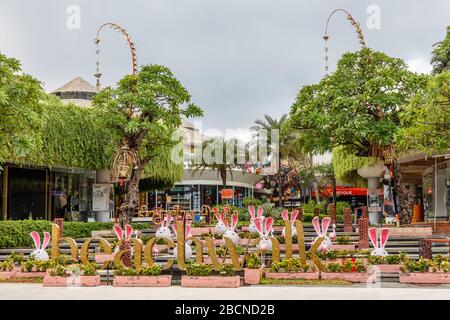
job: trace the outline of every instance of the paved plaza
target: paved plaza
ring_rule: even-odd
[[[431,300],[450,299],[450,286],[423,287],[399,285],[398,284],[380,288],[371,288],[354,286],[348,287],[326,287],[260,286],[242,287],[233,289],[183,288],[176,286],[165,288],[130,288],[106,286],[87,288],[65,288],[59,287],[45,288],[40,284],[0,284],[0,300],[26,299],[47,300],[68,300],[81,299],[90,300],[94,299],[105,300],[117,299],[144,300],[164,300],[168,298],[175,300],[201,300],[205,299],[212,300],[248,300],[252,299],[265,300],[287,299],[298,300],[338,299],[351,300],[374,300],[383,299],[392,300],[427,299]]]

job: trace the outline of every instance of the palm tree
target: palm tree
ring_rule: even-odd
[[[194,168],[191,173],[191,176],[200,171],[201,175],[206,169],[214,170],[217,171],[217,175],[221,177],[223,187],[225,188],[227,183],[227,172],[230,172],[231,179],[233,176],[233,169],[237,167],[240,164],[238,162],[240,158],[245,159],[245,147],[242,151],[237,145],[243,145],[236,139],[225,140],[223,137],[216,137],[204,141],[202,150],[204,151],[204,156],[206,151],[206,157],[202,156],[202,162],[194,165]]]
[[[438,74],[442,72],[450,69],[450,26],[447,26],[447,32],[446,37],[441,41],[433,45],[434,48],[432,52],[432,56],[431,63],[433,66],[432,74]]]

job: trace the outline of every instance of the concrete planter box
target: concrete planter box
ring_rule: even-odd
[[[294,253],[299,251],[298,246],[298,244],[292,244],[292,252],[294,252]],[[286,252],[286,246],[285,244],[281,244],[279,245],[280,249],[280,252]]]
[[[331,246],[331,250],[338,251],[355,251],[356,246],[354,245],[356,244],[334,244]]]
[[[334,273],[330,272],[322,272],[321,275],[321,279],[324,280],[343,280],[355,283],[365,283],[369,282],[374,283],[376,280],[376,274],[372,274],[364,272],[338,272]]]
[[[266,272],[265,274],[265,278],[270,279],[290,279],[288,280],[295,279],[316,280],[320,279],[319,278],[319,272]]]
[[[400,274],[399,281],[401,283],[405,283],[426,284],[450,284],[450,272],[446,273],[438,272],[435,273],[431,272],[426,272],[424,273],[404,273]]]
[[[259,268],[260,269],[254,269],[246,268],[244,274],[244,283],[247,284],[253,284],[255,285],[260,283],[262,276],[264,272],[263,269]]]
[[[207,234],[211,233],[211,227],[192,227],[191,230],[192,235],[195,236],[199,236],[203,234]]]
[[[226,242],[222,239],[215,239],[213,240],[214,246],[219,247],[225,243]],[[201,240],[204,245],[206,245],[206,241],[205,240]]]
[[[377,267],[379,271],[385,273],[399,273],[401,265],[399,264],[380,264],[378,265],[372,265],[370,266],[376,269]]]
[[[156,243],[153,247],[153,252],[164,253],[168,251],[168,249],[167,245],[157,244]]]
[[[43,281],[43,286],[46,287],[66,287],[68,282],[69,278],[68,276],[51,276],[47,274],[47,275],[44,276]]]
[[[240,238],[238,242],[239,245],[246,247],[249,240],[250,240],[249,245],[249,247],[252,247],[254,243],[255,239],[241,238]]]
[[[45,277],[47,273],[45,272],[37,271],[25,272],[27,271],[21,272],[23,271],[19,271],[15,273],[15,278],[43,278]]]
[[[172,278],[171,275],[161,275],[157,276],[114,276],[113,282],[113,286],[118,287],[167,287],[171,286],[171,282]]]
[[[225,264],[232,264],[232,262],[231,258],[225,258],[225,260],[223,263],[223,257],[218,257],[218,260],[220,264],[224,263]],[[204,259],[204,263],[207,264],[212,264],[212,261],[210,257],[209,256],[205,256]],[[242,257],[238,257],[239,263],[242,264]]]
[[[100,286],[101,282],[101,280],[100,275],[89,276],[83,275],[81,276],[80,277],[80,282],[81,286],[86,287],[91,287]]]
[[[1,272],[0,273],[0,280],[7,280],[15,277],[16,272],[14,271],[3,271]]]
[[[236,288],[240,286],[240,276],[182,276],[181,281],[181,287],[190,287],[211,288]]]

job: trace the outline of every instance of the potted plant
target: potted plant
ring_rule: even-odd
[[[6,260],[0,263],[0,279],[2,279],[2,280],[14,278],[15,276],[16,271],[14,269],[14,265],[13,261],[9,259],[10,260]]]
[[[51,264],[51,267],[47,269],[47,274],[44,276],[43,281],[43,286],[46,287],[66,287],[68,282],[69,276],[67,273],[67,268],[65,265],[57,263],[53,261]]]
[[[381,272],[391,272],[396,273],[400,272],[400,267],[401,267],[400,263],[404,260],[406,256],[403,252],[398,255],[389,255],[385,257],[377,256],[368,256],[368,263],[373,266],[374,266]]]
[[[327,264],[325,272],[321,272],[321,279],[324,280],[343,280],[353,282],[376,282],[376,274],[368,273],[365,265],[362,259],[351,258],[349,259],[342,259],[342,263],[331,263]]]
[[[81,286],[91,287],[95,286],[99,286],[101,284],[101,280],[100,275],[97,274],[98,265],[94,262],[90,263],[85,265],[81,264],[80,268],[81,268],[82,273],[80,276],[80,282]]]
[[[417,261],[411,260],[407,258],[403,261],[403,265],[401,267],[401,272],[399,279],[399,283],[431,284],[450,284],[450,264],[446,257],[441,255],[437,255],[434,259],[425,259],[422,257]]]
[[[20,271],[16,271],[16,277],[19,278],[43,278],[48,273],[46,272],[50,265],[50,261],[46,261],[36,260],[31,257],[27,260],[21,262]]]
[[[257,254],[255,253],[251,253],[253,254],[248,255],[245,260],[244,282],[244,283],[249,284],[259,284],[261,280],[263,274],[263,270],[261,267],[261,262]]]
[[[351,242],[351,238],[347,235],[340,235],[335,238],[334,242],[331,247],[331,250],[339,250],[354,251],[355,249],[355,244],[352,244]]]
[[[171,275],[161,275],[162,270],[160,265],[156,264],[151,265],[153,266],[146,266],[138,270],[121,266],[115,270],[113,282],[113,286],[120,287],[170,287],[172,278]]]
[[[221,265],[219,270],[218,275],[211,275],[212,271],[211,267],[206,264],[201,264],[193,263],[187,265],[186,271],[187,275],[183,275],[181,279],[181,287],[196,287],[219,288],[235,288],[240,286],[240,277],[235,275],[235,271],[233,266],[225,264]]]
[[[9,257],[9,260],[13,262],[14,266],[14,271],[20,271],[20,267],[22,262],[24,261],[24,257],[23,254],[18,254],[13,251],[12,251]]]
[[[278,262],[272,262],[270,272],[265,272],[265,278],[270,279],[303,279],[310,280],[319,279],[319,272],[317,272],[314,266],[311,266],[307,263],[302,263],[300,259],[284,259]]]

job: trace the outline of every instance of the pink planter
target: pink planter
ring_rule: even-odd
[[[248,242],[250,239],[249,247],[252,247],[254,242],[254,239],[242,238],[240,238],[238,242],[238,244],[245,247],[245,245],[246,247]]]
[[[45,275],[43,279],[43,286],[46,287],[66,287],[69,279],[69,277],[65,276],[64,277],[60,276],[55,276]]]
[[[298,246],[298,244],[292,244],[292,252],[297,252],[299,251]],[[280,252],[286,252],[286,245],[284,244],[280,244]]]
[[[181,281],[181,287],[192,287],[213,288],[236,288],[240,286],[240,277],[238,276],[182,276]]]
[[[376,271],[378,267],[379,272],[392,273],[399,273],[400,271],[400,265],[398,264],[381,264],[377,265],[371,265]]]
[[[80,282],[81,286],[88,287],[100,286],[101,282],[101,280],[100,275],[88,276],[83,275],[81,276],[80,277]]]
[[[318,280],[319,278],[319,273],[317,272],[266,272],[265,274],[265,278],[270,279],[297,279],[314,280]]]
[[[231,258],[225,258],[225,261],[223,262],[223,257],[218,257],[218,260],[220,264],[224,263],[227,264],[232,264],[232,262]],[[205,256],[204,259],[204,263],[207,264],[212,264],[212,261],[210,257],[209,256]],[[239,262],[242,264],[242,257],[238,257]]]
[[[47,273],[45,272],[38,272],[34,271],[30,272],[25,272],[19,271],[15,273],[15,278],[43,278],[45,277]]]
[[[168,249],[167,245],[155,244],[153,247],[153,252],[164,253],[168,251]]]
[[[225,243],[223,239],[214,239],[213,242],[215,247],[219,247]],[[205,246],[206,242],[205,239],[204,241],[203,239],[202,242]]]
[[[161,275],[157,276],[114,276],[113,282],[113,286],[118,287],[167,287],[171,286],[171,282],[172,278],[171,275]]]
[[[376,273],[371,274],[364,272],[359,273],[357,272],[338,272],[334,273],[322,272],[321,275],[321,279],[324,280],[342,280],[351,282],[356,283],[362,283],[369,282],[373,283],[376,282]]]
[[[7,280],[15,277],[16,272],[14,271],[4,271],[0,272],[0,279],[3,280]]]
[[[247,284],[259,284],[261,280],[263,273],[263,269],[259,268],[260,269],[251,269],[247,268],[245,269],[244,278],[244,283]]]
[[[192,235],[194,236],[198,236],[203,234],[207,234],[211,233],[211,227],[192,227],[191,230]]]
[[[450,272],[446,273],[440,272],[432,273],[434,272],[426,272],[424,273],[404,273],[400,274],[399,281],[401,283],[406,283],[427,284],[450,284]]]
[[[331,246],[331,250],[338,251],[354,251],[356,247],[354,244],[334,244]]]

